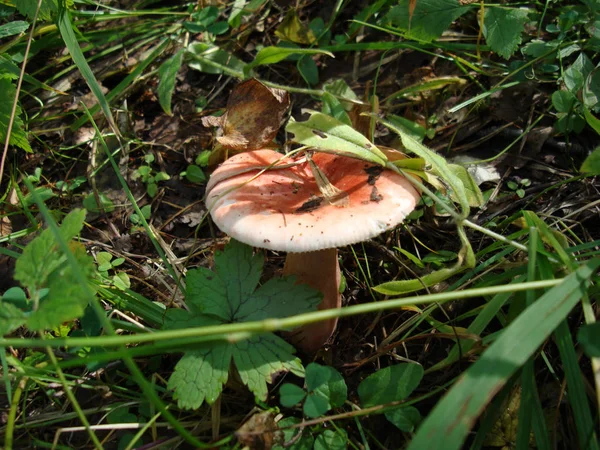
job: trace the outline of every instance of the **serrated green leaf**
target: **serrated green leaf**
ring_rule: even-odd
[[[174,391],[173,398],[178,401],[178,407],[185,409],[198,409],[204,401],[210,404],[214,403],[220,395],[223,385],[227,382],[233,347],[231,343],[217,343],[208,348],[187,352],[176,365],[175,369],[168,382],[168,388]]]
[[[326,430],[318,435],[315,441],[314,446],[314,450],[346,450],[348,443],[348,439],[347,432],[344,430],[339,428],[335,430]]]
[[[358,388],[358,393],[362,407],[368,407],[406,399],[419,384],[423,376],[424,371],[421,365],[414,363],[401,363],[380,370],[374,373],[362,381]]]
[[[16,262],[14,279],[18,281],[31,292],[44,285],[50,273],[51,273],[64,262],[64,256],[57,250],[58,246],[50,229],[46,229],[37,237],[27,245],[22,254]],[[75,209],[65,217],[59,230],[64,241],[70,241],[81,231],[86,214],[86,210]]]
[[[400,408],[385,412],[385,417],[395,426],[400,430],[407,433],[413,433],[421,420],[421,414],[415,407],[411,406],[406,407]]]
[[[280,404],[285,407],[292,407],[296,405],[302,401],[306,395],[306,392],[301,388],[295,385],[288,383],[284,383],[281,387],[279,391],[280,397]]]
[[[294,356],[295,348],[273,333],[265,333],[235,344],[233,351],[233,358],[238,372],[242,381],[259,400],[266,401],[268,392],[267,383],[271,382],[275,375],[283,371],[290,371],[300,376],[304,376],[304,370],[299,358]]]
[[[158,74],[159,79],[158,94],[159,102],[164,112],[168,115],[172,115],[171,104],[172,95],[174,91],[176,82],[176,77],[182,63],[185,50],[181,48],[177,53],[167,60],[160,66]]]
[[[0,26],[0,39],[19,34],[25,31],[29,28],[29,23],[25,21],[11,21],[11,22],[4,24]]]
[[[528,19],[528,11],[524,9],[505,7],[501,7],[487,6],[485,10],[483,32],[487,43],[494,52],[508,60],[517,49],[522,40],[522,34],[524,30],[524,26]]]
[[[330,52],[325,50],[281,47],[269,46],[270,47],[265,47],[259,51],[252,62],[244,66],[243,71],[244,75],[248,76],[251,70],[256,67],[262,65],[268,65],[277,63],[292,55],[301,55],[324,54],[333,58],[335,56]]]
[[[294,134],[294,141],[303,145],[314,148],[323,152],[336,154],[364,160],[380,165],[384,167],[388,159],[380,150],[358,131],[334,118],[318,112],[312,112],[310,118],[303,122],[298,122],[291,118],[286,127],[286,131]]]
[[[233,313],[231,308],[226,301],[227,295],[227,290],[225,284],[218,274],[205,268],[199,268],[197,269],[189,270],[186,277],[186,302],[192,314],[204,314],[216,316],[224,321],[231,320]]]
[[[407,32],[407,38],[428,42],[437,39],[445,31],[449,28],[453,21],[468,11],[472,7],[463,5],[457,0],[420,0],[416,2],[412,16],[410,13],[410,0],[401,0],[397,6],[393,7],[390,11],[384,18],[384,22],[391,22],[401,30]]]
[[[58,5],[57,0],[42,0],[41,6],[38,13],[38,21],[45,21],[50,20],[53,14],[57,13],[58,9]],[[38,0],[18,0],[16,3],[17,10],[23,15],[30,19],[34,18],[37,10]]]
[[[27,321],[28,328],[32,330],[41,330],[54,328],[65,322],[78,318],[82,316],[88,304],[88,296],[69,265],[65,264],[49,274],[47,278],[48,295],[40,302],[39,308],[30,315]],[[85,248],[81,245],[76,243],[71,249],[77,261],[80,271],[87,277],[92,275],[94,268],[93,259],[85,253]]]
[[[7,77],[0,77],[0,140],[4,143],[8,130],[8,126],[12,111],[12,107],[16,94],[16,88],[12,81]],[[21,107],[17,104],[12,130],[9,142],[10,144],[28,152],[33,152],[27,139],[27,134],[24,129],[24,124],[21,117],[22,113]]]
[[[287,277],[285,278],[275,278],[268,281],[261,286],[258,290],[241,302],[235,313],[235,320],[241,322],[264,320],[268,318],[279,318],[288,317],[301,311],[309,311],[315,309],[322,299],[322,294],[306,285],[301,284],[299,285],[295,284],[295,277]]]

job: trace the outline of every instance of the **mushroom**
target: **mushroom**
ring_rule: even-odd
[[[263,149],[241,153],[228,159],[212,174],[206,189],[207,195],[206,202],[214,222],[221,230],[237,240],[256,247],[288,252],[283,271],[285,275],[295,275],[298,282],[305,283],[322,292],[323,298],[318,310],[341,308],[341,296],[339,292],[340,270],[337,258],[337,247],[364,241],[396,226],[413,210],[420,196],[406,178],[382,167],[356,159],[324,153],[315,153],[311,159],[333,186],[347,194],[342,207],[331,204],[322,195],[308,162],[285,157],[276,151]],[[337,324],[337,319],[301,327],[290,336],[290,341],[307,353],[314,353],[330,338]]]

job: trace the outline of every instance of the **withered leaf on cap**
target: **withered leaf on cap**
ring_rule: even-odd
[[[203,125],[208,126],[220,126],[222,134],[216,140],[226,149],[237,151],[248,151],[263,148],[269,144],[275,138],[285,114],[290,105],[289,94],[284,90],[269,88],[256,79],[251,79],[241,83],[234,88],[228,100],[226,113],[218,118],[211,116],[203,118]]]

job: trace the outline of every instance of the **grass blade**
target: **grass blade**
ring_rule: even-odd
[[[497,341],[493,343],[477,362],[470,367],[442,400],[437,405],[419,429],[408,449],[415,450],[426,448],[444,450],[460,449],[470,430],[487,404],[509,379],[527,360],[562,321],[585,293],[587,281],[595,272],[600,265],[600,258],[587,263],[565,278],[563,282],[546,293],[527,309],[509,326],[505,330]]]

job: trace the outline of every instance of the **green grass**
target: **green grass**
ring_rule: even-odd
[[[0,440],[6,449],[36,446],[47,448],[245,448],[258,436],[281,448],[451,449],[508,448],[597,448],[600,398],[600,356],[584,334],[594,335],[600,239],[597,216],[598,133],[597,12],[586,2],[462,6],[456,0],[419,1],[411,14],[408,1],[368,1],[362,10],[350,2],[300,2],[295,10],[258,0],[205,7],[195,1],[166,7],[151,1],[115,2],[28,0],[0,7],[0,81],[10,87],[0,94],[0,134],[3,144],[0,177],[0,296],[0,375],[2,379]],[[202,195],[212,168],[201,152],[218,148],[212,129],[201,126],[201,117],[223,113],[232,87],[250,77],[291,94],[292,107],[274,142],[282,149],[296,151],[299,144],[353,156],[413,177],[425,199],[401,227],[374,240],[339,250],[346,305],[339,310],[274,312],[248,320],[215,318],[232,297],[219,297],[212,277],[239,278],[242,305],[258,284],[268,288],[282,266],[281,254],[270,252],[227,262],[219,255],[226,241],[209,219]],[[320,353],[302,357],[290,374],[271,376],[293,365],[284,351],[267,356],[254,345],[221,371],[217,352],[265,339],[273,333],[338,317],[338,331]],[[462,163],[455,162],[456,147],[474,141],[482,143],[468,153],[481,168],[487,161],[500,175],[478,187]],[[202,397],[191,409],[173,375],[186,364],[197,383],[186,381],[187,395]],[[167,175],[151,188],[135,178],[140,167]],[[373,146],[399,148],[414,159],[394,161]],[[99,252],[107,252],[120,263],[99,270]],[[536,150],[534,138],[543,128],[552,129]],[[210,288],[197,295],[199,272]],[[265,395],[259,388],[262,379],[273,382]],[[222,392],[210,377],[224,377]],[[191,355],[202,355],[202,366],[194,366]],[[243,354],[254,355],[246,366],[240,367]],[[82,205],[97,205],[83,216]],[[196,177],[184,175],[193,164]]]

